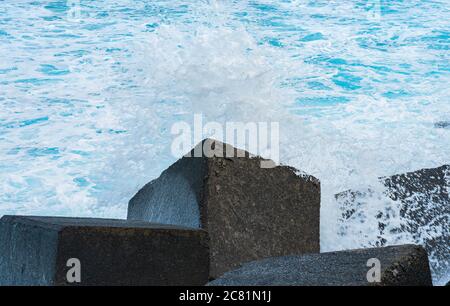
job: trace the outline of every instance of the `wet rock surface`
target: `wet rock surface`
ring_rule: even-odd
[[[383,201],[383,197],[398,203],[401,222],[398,226],[390,226],[389,223],[396,211],[390,207],[376,212],[374,217],[378,220],[378,240],[373,242],[375,246],[382,246],[386,244],[385,234],[406,233],[415,243],[423,245],[430,256],[432,268],[438,278],[442,277],[441,273],[445,273],[450,267],[450,166],[446,165],[440,167],[428,169],[422,169],[417,171],[380,178],[380,182],[385,188],[381,195],[369,187],[365,190],[351,190],[335,195],[342,212],[341,216],[342,230],[341,234],[345,235],[351,226],[351,221],[357,219],[363,219],[367,217],[367,207],[376,196],[380,198],[375,200]]]
[[[224,275],[207,284],[211,286],[315,286],[400,286],[404,285],[415,286],[432,286],[432,281],[426,252],[421,246],[407,245],[378,248],[363,249],[315,254],[308,254],[297,256],[286,256],[266,259],[243,264],[239,269],[225,273]],[[372,259],[379,260],[380,273],[379,278],[372,273]],[[367,274],[372,282],[368,280]]]
[[[207,234],[202,230],[124,220],[50,217],[16,216],[3,216],[0,221],[0,285],[167,285],[204,285],[208,280],[209,259]],[[80,282],[69,282],[67,276],[70,268],[67,264],[70,258],[79,260]]]
[[[283,166],[268,168],[261,168],[263,160],[258,157],[251,157],[249,153],[215,141],[207,140],[202,142],[191,152],[193,156],[198,146],[207,146],[213,150],[224,148],[223,152],[234,152],[234,157],[207,157],[183,157],[162,173],[160,177],[143,187],[129,202],[128,219],[171,224],[202,228],[208,231],[210,238],[211,264],[211,277],[216,277],[244,262],[268,257],[304,253],[319,252],[320,192],[320,183],[316,178],[304,174],[300,175],[294,168]]]

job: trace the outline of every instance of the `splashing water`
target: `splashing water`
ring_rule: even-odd
[[[11,1],[2,1],[0,11],[0,214],[31,214],[110,217],[125,218],[128,199],[141,187],[177,159],[170,154],[171,124],[181,120],[190,122],[194,113],[202,113],[206,121],[280,121],[281,161],[319,177],[322,187],[321,230],[321,247],[323,251],[366,246],[374,239],[371,221],[353,225],[361,235],[338,236],[338,210],[333,196],[340,191],[375,185],[377,177],[450,163],[450,130],[436,128],[434,123],[450,121],[448,86],[450,79],[450,14],[448,1],[182,1],[78,1],[78,19],[70,18],[70,1]],[[387,243],[418,242],[404,235],[386,234]],[[397,204],[374,201],[367,210],[391,206],[395,208]],[[394,214],[390,224],[397,225],[402,220]]]

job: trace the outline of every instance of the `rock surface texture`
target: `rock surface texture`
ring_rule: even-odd
[[[192,157],[183,157],[162,173],[160,177],[143,187],[129,202],[128,219],[179,225],[206,229],[209,233],[211,259],[210,276],[214,278],[244,262],[269,257],[295,254],[319,252],[320,192],[320,182],[312,176],[298,173],[294,168],[283,166],[265,168],[261,167],[261,162],[267,162],[258,157],[251,157],[249,153],[213,140],[203,140],[191,153]],[[195,157],[198,149],[203,149],[215,152],[215,156],[205,154],[201,157]],[[228,155],[220,155],[220,152],[233,152]]]
[[[209,283],[210,286],[275,286],[279,285],[288,286],[373,286],[399,286],[403,285],[432,286],[432,281],[426,252],[422,247],[411,245],[404,245],[379,248],[362,249],[316,254],[308,254],[297,256],[288,256],[265,259],[244,264],[238,269],[226,273],[221,277]],[[379,279],[371,272],[374,266],[370,260],[379,259],[380,267]],[[370,280],[375,282],[368,282],[368,273]]]
[[[3,216],[0,221],[0,285],[174,285],[204,285],[208,280],[209,271],[208,244],[207,234],[203,230],[182,228],[178,227],[123,220],[79,218],[12,216]],[[68,264],[69,259],[79,259],[80,283],[67,278],[69,270],[77,266],[72,263]],[[76,276],[72,271],[69,275]]]
[[[373,243],[378,246],[383,246],[386,242],[386,236],[404,233],[417,244],[423,245],[429,254],[432,268],[437,280],[444,275],[450,268],[450,165],[446,165],[430,169],[422,169],[417,171],[380,178],[380,183],[385,187],[379,200],[388,199],[399,205],[400,224],[393,226],[389,222],[397,212],[389,206],[385,210],[373,211],[374,216],[367,216],[368,206],[373,199],[380,196],[369,187],[365,190],[351,190],[335,195],[341,210],[342,234],[345,235],[354,220],[375,217],[378,221],[378,240]]]

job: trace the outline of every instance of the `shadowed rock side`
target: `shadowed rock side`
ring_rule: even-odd
[[[391,286],[411,285],[416,286],[432,286],[427,254],[422,247],[411,245],[403,245],[380,248],[363,249],[296,256],[288,256],[265,259],[244,264],[238,269],[226,273],[221,277],[207,284],[210,286],[335,286],[366,286],[370,285]],[[367,275],[372,266],[367,266],[367,261],[372,258],[377,258],[380,262],[380,282],[369,282]]]
[[[209,271],[208,239],[206,231],[200,230],[135,221],[102,219],[22,216],[3,216],[0,221],[0,285],[181,285],[203,285],[208,281]],[[71,257],[80,260],[81,283],[69,283],[66,276],[69,269],[67,262]]]
[[[381,178],[380,181],[386,188],[382,195],[400,204],[400,215],[404,222],[398,227],[390,228],[391,233],[408,233],[414,239],[415,243],[423,245],[430,256],[432,268],[437,279],[444,275],[440,275],[450,269],[450,198],[449,194],[450,186],[450,166],[445,165],[437,168],[427,169]],[[361,218],[365,213],[368,200],[381,195],[376,195],[370,187],[366,190],[351,190],[335,195],[342,212],[342,234],[345,235],[351,225],[351,220]],[[385,245],[386,241],[383,237],[386,233],[390,217],[389,206],[387,211],[378,211],[375,216],[378,220],[379,239],[373,243],[379,246]]]
[[[210,238],[211,262],[211,278],[217,277],[242,262],[268,257],[299,253],[319,252],[320,192],[320,182],[313,177],[306,175],[298,175],[295,169],[283,166],[266,169],[261,167],[261,157],[251,157],[249,153],[214,140],[203,140],[191,153],[203,147],[215,150],[220,147],[234,153],[234,157],[183,157],[162,173],[160,177],[143,187],[129,202],[128,219],[204,228],[208,231]],[[239,152],[244,157],[236,157]]]

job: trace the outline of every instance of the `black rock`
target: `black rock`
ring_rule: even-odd
[[[437,122],[434,124],[435,128],[448,128],[446,129],[450,128],[450,121],[441,121]]]
[[[320,246],[319,236],[320,208],[320,182],[312,176],[298,173],[294,168],[283,166],[271,168],[261,168],[261,162],[267,162],[258,157],[251,157],[249,153],[214,140],[204,140],[191,153],[204,146],[213,150],[221,147],[226,152],[234,152],[234,157],[205,157],[183,157],[162,173],[160,177],[143,187],[130,201],[128,211],[128,219],[180,225],[207,229],[210,239],[211,262],[210,273],[213,278],[235,267],[242,262],[268,257],[299,253],[319,252]]]
[[[204,285],[208,280],[209,266],[207,233],[201,230],[192,229],[134,221],[102,219],[22,216],[3,216],[0,221],[0,285],[143,285]],[[68,267],[68,262],[72,257],[80,261],[80,282],[71,283],[67,278],[67,274],[71,268],[75,267],[72,262]]]
[[[265,259],[244,264],[238,269],[226,273],[221,277],[209,283],[209,286],[333,286],[367,286],[371,285],[388,286],[399,286],[403,285],[416,286],[431,286],[432,284],[427,255],[422,247],[411,245],[403,245],[378,248],[363,249],[296,256],[288,256]],[[379,279],[373,278],[377,275],[372,273],[374,267],[373,259],[379,260]]]
[[[385,177],[379,179],[385,189],[382,194],[375,194],[374,189],[370,187],[365,190],[350,190],[335,195],[342,211],[341,224],[341,234],[346,235],[353,220],[374,217],[378,220],[378,240],[373,242],[376,246],[385,246],[386,240],[382,237],[386,234],[406,233],[415,240],[415,243],[423,245],[429,254],[433,271],[438,279],[450,268],[450,198],[449,194],[450,186],[450,166],[446,165],[437,168],[423,169],[412,172]],[[404,222],[396,227],[389,226],[389,233],[386,232],[390,219],[395,213],[390,206],[375,213],[375,217],[365,215],[369,201],[375,199],[382,202],[383,197],[397,202],[400,207],[399,213]],[[374,198],[381,197],[381,199]]]

